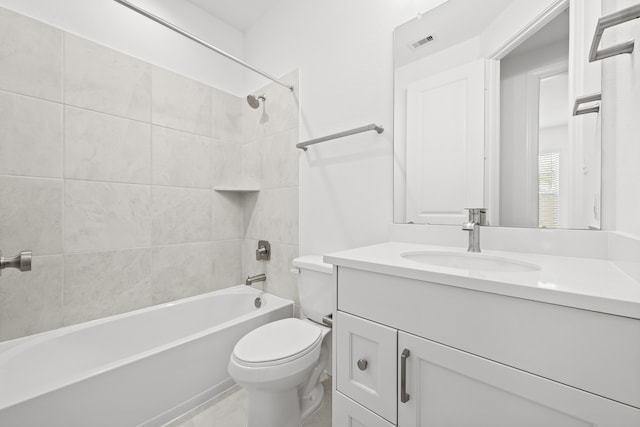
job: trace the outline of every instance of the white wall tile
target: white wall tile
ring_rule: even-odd
[[[259,192],[247,194],[244,199],[244,238],[255,240],[273,240],[275,233],[266,234],[266,230],[269,226],[268,199],[268,195],[264,190]]]
[[[247,102],[243,99],[214,88],[213,91],[213,125],[212,136],[217,139],[222,141],[242,143],[242,103]]]
[[[212,89],[208,86],[188,78],[154,66],[152,83],[153,93],[152,120],[153,124],[190,132],[206,136],[212,136],[212,125],[213,121],[212,108]]]
[[[72,107],[65,107],[65,178],[130,183],[149,184],[151,179],[151,125],[141,122]]]
[[[213,197],[212,206],[213,212],[212,216],[213,224],[212,228],[213,236],[213,240],[226,240],[241,239],[243,236],[243,210],[244,204],[242,194],[231,192],[220,192],[214,191],[212,197]]]
[[[242,276],[242,269],[241,240],[230,240],[226,241],[218,241],[212,243],[213,249],[212,253],[213,267],[213,285],[214,289],[222,289],[244,283],[244,279]]]
[[[153,184],[160,185],[199,188],[211,188],[213,171],[212,166],[212,145],[211,138],[200,136],[195,134],[162,127],[153,126]]]
[[[50,26],[0,7],[0,89],[54,101],[60,102],[62,97],[63,32]]]
[[[194,189],[167,187],[152,187],[152,244],[157,245],[166,245],[184,243],[212,241],[212,203],[211,190]]]
[[[197,243],[193,244],[153,247],[153,271],[152,275],[153,297],[153,305],[208,292],[213,291],[213,270],[212,243]]]
[[[262,141],[264,154],[262,157],[262,188],[268,188],[289,187],[298,186],[299,177],[298,174],[298,162],[301,151],[294,146],[298,143],[298,129],[293,129],[289,131],[277,134]]]
[[[142,121],[149,122],[151,111],[151,66],[145,62],[103,46],[70,34],[65,33],[65,55],[64,84],[65,104],[72,105]]]
[[[294,275],[289,271],[293,268],[292,261],[299,255],[299,249],[298,245],[293,245],[274,243],[271,247],[272,251],[271,256],[271,261],[266,263],[267,284],[265,290],[281,297],[292,300],[299,305],[297,282],[298,275]]]
[[[131,250],[75,254],[66,254],[64,262],[64,325],[70,325],[117,314],[151,305],[151,249],[136,249]]]
[[[5,92],[0,92],[0,173],[18,175],[61,178],[62,174],[62,108],[60,104]]]
[[[263,190],[255,196],[246,196],[245,201],[245,210],[244,215],[246,238],[258,240],[262,239],[281,243],[298,244],[298,186],[289,188],[283,188]]]
[[[12,339],[61,327],[63,323],[62,293],[63,261],[62,254],[52,256],[35,256],[32,261],[32,270],[28,272],[20,272],[14,269],[3,270],[0,280],[0,341]]]
[[[150,215],[150,191],[149,186],[68,180],[65,185],[65,227],[64,240],[66,253],[89,251],[101,251],[149,246],[151,226]]]
[[[213,162],[213,185],[233,185],[243,181],[242,170],[242,153],[243,149],[240,145],[233,143],[225,143],[214,140],[212,148]]]
[[[263,156],[270,156],[270,153],[265,151],[265,140],[259,140],[251,143],[244,144],[242,148],[242,160],[243,178],[249,182],[257,182],[263,189]]]
[[[62,252],[62,180],[0,176],[0,248],[6,256],[14,255],[22,250],[31,250],[36,255],[47,255],[58,254]]]

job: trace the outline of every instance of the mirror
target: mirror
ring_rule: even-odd
[[[574,115],[575,99],[600,92],[600,62],[588,63],[588,50],[601,7],[600,0],[578,1],[560,0],[449,0],[397,28],[394,35],[394,223],[460,224],[468,217],[465,208],[484,207],[487,211],[487,225],[497,226],[590,229],[600,229],[601,154],[599,100],[580,106],[591,113]]]

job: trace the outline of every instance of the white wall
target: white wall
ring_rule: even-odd
[[[392,222],[393,200],[393,55],[392,42],[393,28],[439,4],[443,0],[417,0],[399,1],[377,0],[329,0],[325,1],[285,0],[245,34],[245,59],[279,75],[298,67],[300,71],[301,140],[318,137],[372,123],[383,125],[386,131],[381,135],[370,132],[317,145],[300,155],[300,234],[301,254],[320,253],[383,241],[388,237],[388,224]],[[260,86],[260,80],[249,76],[249,88]]]
[[[239,96],[245,95],[244,91],[242,67],[163,27],[111,0],[0,0],[0,6],[9,9],[151,63],[184,75]],[[235,56],[241,57],[243,50],[243,37],[242,33],[188,2],[169,0],[136,0],[136,4],[194,34]]]
[[[602,112],[604,181],[603,194],[603,217],[606,229],[613,229],[640,238],[640,192],[637,187],[640,182],[640,144],[638,137],[640,130],[640,59],[640,52],[637,46],[632,55],[625,54],[603,60]],[[600,46],[607,46],[633,38],[640,41],[640,20],[635,21],[606,31]],[[603,15],[637,4],[637,0],[604,0],[603,5]]]

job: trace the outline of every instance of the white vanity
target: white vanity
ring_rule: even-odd
[[[333,426],[518,427],[571,427],[575,426],[640,427],[640,284],[605,260],[490,251],[468,256],[464,248],[438,247],[408,243],[390,242],[327,255],[325,261],[334,264],[337,304],[334,325],[334,361]],[[466,269],[466,256],[474,257]]]

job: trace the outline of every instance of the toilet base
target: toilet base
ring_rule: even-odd
[[[299,392],[296,389],[284,391],[279,393],[269,392],[262,392],[258,390],[253,390],[249,395],[249,406],[247,427],[299,427],[301,423],[314,413],[320,406],[322,402],[324,394],[324,389],[322,384],[318,384],[309,395],[300,402]]]
[[[248,418],[247,427],[298,427],[301,422],[300,400],[297,389],[294,388],[280,392],[263,392],[259,390],[251,390],[248,394]]]
[[[303,399],[302,406],[302,413],[301,417],[302,421],[306,420],[310,416],[319,408],[322,402],[324,395],[324,388],[322,384],[318,383],[311,393],[307,397]]]

